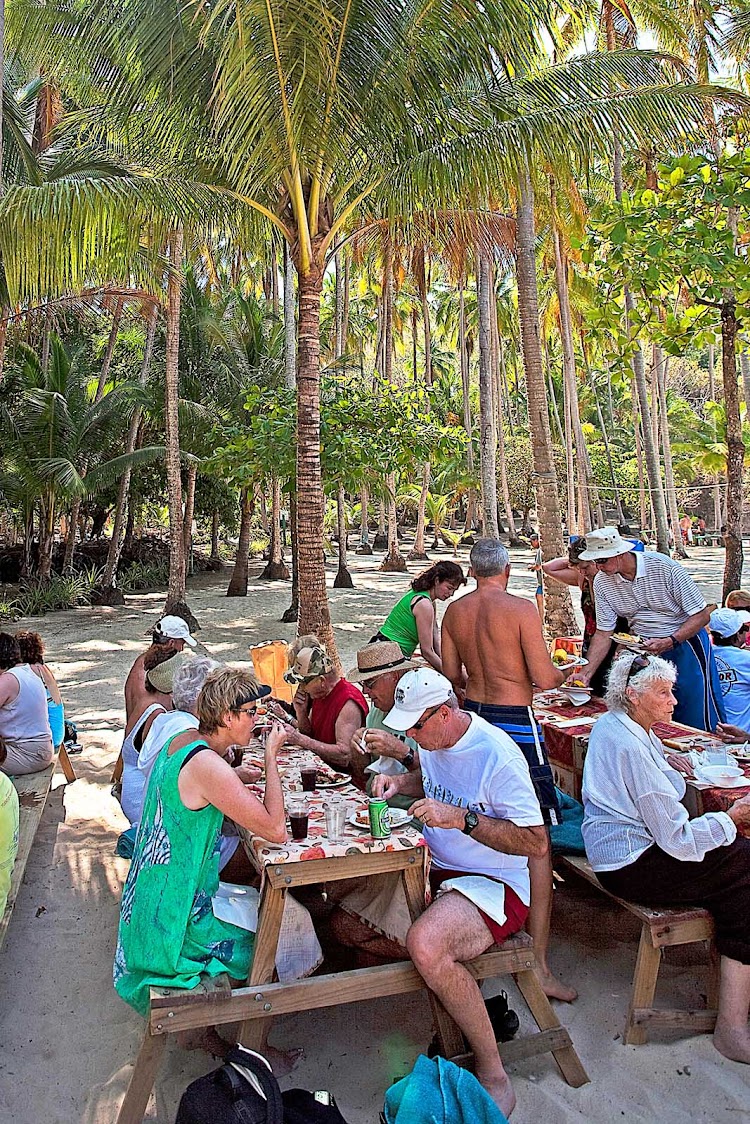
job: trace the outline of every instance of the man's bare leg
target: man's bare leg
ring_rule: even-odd
[[[577,992],[557,979],[553,974],[547,961],[553,892],[551,847],[545,855],[537,858],[529,858],[530,890],[530,908],[527,923],[527,929],[534,942],[534,946],[538,977],[545,994],[549,997],[568,1002],[574,1001],[577,997]]]
[[[407,947],[417,970],[461,1029],[474,1055],[476,1076],[506,1116],[510,1116],[516,1102],[512,1086],[499,1056],[494,1034],[479,987],[462,963],[479,955],[495,942],[476,907],[456,891],[451,891],[439,897],[412,925],[407,936]]]
[[[712,1041],[719,1053],[732,1060],[750,1064],[750,1032],[748,1028],[748,1014],[750,1007],[750,966],[722,955],[720,967],[720,985],[717,1021]]]

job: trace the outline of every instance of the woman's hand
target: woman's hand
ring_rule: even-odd
[[[262,777],[262,770],[254,766],[244,765],[239,765],[234,771],[241,781],[245,784],[251,784],[256,782]]]
[[[689,760],[686,756],[678,754],[665,754],[666,761],[677,771],[688,776],[693,776],[693,768]]]
[[[266,736],[265,748],[266,754],[275,758],[279,750],[285,743],[289,742],[289,731],[296,733],[293,728],[288,726],[281,722],[275,721]]]
[[[744,833],[744,829],[750,828],[750,793],[735,802],[730,809],[726,812],[735,824],[738,830]]]

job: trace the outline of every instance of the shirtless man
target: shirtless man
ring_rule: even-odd
[[[186,643],[192,647],[196,646],[197,642],[192,636],[185,621],[180,617],[167,615],[157,622],[152,632],[152,647],[158,646],[175,653],[182,651]],[[124,688],[126,715],[126,724],[130,722],[131,716],[144,705],[144,700],[148,701],[145,685],[145,675],[143,663],[146,653],[144,652],[135,661],[128,674]]]
[[[542,634],[541,621],[533,603],[507,593],[510,564],[508,552],[498,540],[484,539],[477,542],[470,553],[471,573],[477,581],[477,589],[448,607],[442,623],[443,670],[456,689],[463,685],[463,667],[467,674],[465,709],[478,713],[493,725],[505,731],[524,753],[546,825],[560,823],[559,805],[541,734],[531,709],[534,688],[549,689],[559,686],[564,677],[553,665]],[[534,941],[540,981],[547,996],[571,1003],[578,993],[554,977],[547,960],[552,899],[552,875],[551,848],[542,856],[530,857],[531,903],[527,928]]]

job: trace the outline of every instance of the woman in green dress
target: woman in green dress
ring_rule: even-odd
[[[379,631],[370,641],[390,641],[398,643],[405,657],[410,658],[418,645],[424,659],[437,670],[442,672],[440,633],[435,610],[435,602],[448,600],[466,580],[462,570],[458,564],[448,561],[439,561],[423,571],[412,581],[410,591],[401,598],[391,611]]]
[[[175,735],[160,752],[150,778],[130,871],[123,892],[113,976],[116,992],[142,1015],[148,1014],[150,986],[195,988],[202,973],[213,977],[225,972],[244,983],[252,958],[254,933],[217,919],[212,912],[212,900],[219,887],[219,842],[224,816],[274,843],[286,840],[285,811],[276,755],[284,740],[284,729],[280,724],[269,731],[265,748],[265,794],[262,802],[250,793],[224,756],[231,744],[246,744],[252,735],[257,701],[271,691],[246,671],[223,668],[208,676],[197,702],[198,728]]]

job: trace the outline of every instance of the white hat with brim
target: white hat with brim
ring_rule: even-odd
[[[585,536],[586,548],[578,557],[582,561],[598,561],[616,557],[634,550],[634,544],[620,535],[615,527],[604,527],[593,531]]]
[[[750,612],[728,608],[722,608],[712,611],[709,621],[709,628],[711,632],[715,633],[723,639],[728,639],[738,633],[742,627],[750,622]]]
[[[390,641],[381,641],[372,643],[357,652],[357,667],[350,669],[347,673],[347,679],[354,683],[365,683],[386,674],[396,671],[404,671],[425,666],[421,662],[405,657],[398,643]]]
[[[427,667],[410,671],[399,681],[394,694],[395,704],[384,719],[384,723],[388,728],[402,732],[412,728],[429,708],[447,702],[453,691],[452,684],[448,679],[433,668]]]
[[[194,648],[197,644],[197,640],[191,635],[187,624],[184,619],[175,615],[166,615],[156,624],[155,629],[163,636],[173,639],[182,639],[189,645]]]

